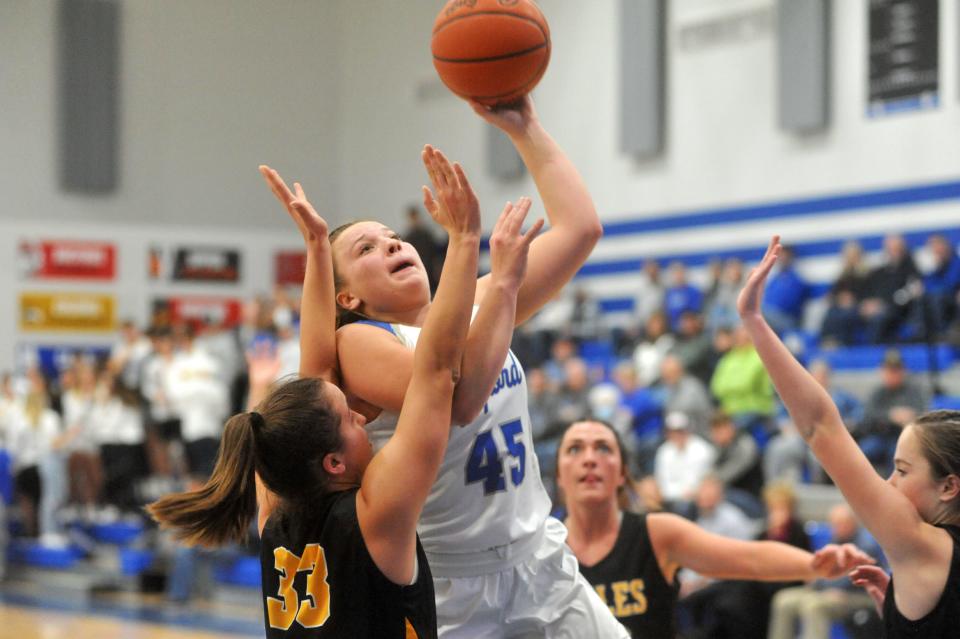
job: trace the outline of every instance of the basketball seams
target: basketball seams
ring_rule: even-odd
[[[449,19],[440,26],[435,28],[432,32],[432,36],[434,36],[451,24],[458,21],[476,16],[487,15],[500,16],[504,16],[529,22],[535,25],[544,37],[545,41],[549,42],[549,35],[544,29],[542,25],[534,18],[504,11],[494,11],[484,10],[482,11],[475,11]]]
[[[447,58],[434,55],[434,60],[442,62],[455,64],[464,63],[475,63],[497,61],[526,55],[549,46],[549,42],[544,42],[527,49],[500,55],[477,58]]]
[[[480,101],[487,100],[492,100],[512,96],[517,96],[524,95],[528,87],[535,85],[541,78],[549,62],[549,54],[537,70],[527,82],[504,93],[472,96],[458,92],[449,87],[455,94]],[[458,61],[449,61],[454,64]],[[549,50],[549,43],[546,44]]]

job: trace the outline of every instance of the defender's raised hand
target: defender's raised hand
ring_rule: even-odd
[[[294,182],[294,188],[292,192],[277,171],[265,165],[260,165],[259,170],[277,199],[282,203],[300,231],[307,245],[311,245],[327,241],[328,226],[326,221],[317,213],[307,198],[304,191],[298,182]]]
[[[762,260],[752,271],[737,300],[737,306],[740,316],[743,318],[760,316],[762,299],[767,277],[775,264],[781,248],[779,235],[774,235]]]
[[[539,219],[523,234],[522,226],[531,206],[531,198],[523,197],[515,204],[508,202],[497,221],[490,238],[491,270],[491,277],[509,286],[514,290],[518,290],[523,280],[526,271],[527,257],[530,245],[544,225],[544,219]]]
[[[424,206],[436,222],[442,226],[450,235],[480,235],[480,212],[478,200],[461,166],[457,163],[451,164],[444,154],[430,145],[426,145],[422,153],[422,159],[433,186],[433,190],[423,185]]]

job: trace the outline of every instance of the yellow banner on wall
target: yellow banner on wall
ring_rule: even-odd
[[[26,292],[20,294],[20,329],[26,331],[94,331],[103,332],[115,330],[115,300],[112,295],[92,293],[54,293]]]

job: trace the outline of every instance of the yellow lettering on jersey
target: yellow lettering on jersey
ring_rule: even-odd
[[[322,626],[330,616],[329,585],[327,581],[328,572],[323,549],[319,544],[310,544],[305,547],[302,558],[283,547],[274,548],[275,568],[280,574],[280,582],[278,590],[281,599],[267,597],[267,610],[269,623],[272,628],[288,630],[295,620],[303,626],[309,628]],[[306,581],[306,593],[308,598],[301,601],[293,585],[297,572],[310,571]]]
[[[644,583],[642,579],[614,582],[610,584],[613,600],[612,605],[607,602],[605,585],[596,585],[595,588],[598,594],[608,606],[613,614],[619,618],[645,614],[648,607],[648,602],[644,592]]]
[[[405,639],[420,639],[419,636],[409,620],[405,618]]]
[[[629,615],[626,605],[628,597],[629,584],[625,581],[611,583],[611,588],[613,595],[614,613],[616,617],[624,617]]]

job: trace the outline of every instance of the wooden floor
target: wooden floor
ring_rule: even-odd
[[[0,604],[0,636],[21,639],[219,639],[235,639],[237,634],[225,634],[125,619],[28,607],[23,607]]]

